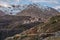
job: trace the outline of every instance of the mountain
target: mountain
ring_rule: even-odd
[[[12,15],[10,14],[14,15],[19,12],[23,10],[23,8],[24,10],[26,6],[24,5],[11,5],[7,6],[3,5],[5,6],[0,5],[0,10],[1,10],[7,14]]]
[[[37,25],[39,25],[41,23],[37,21],[32,20],[31,16],[16,16],[16,15],[4,15],[4,16],[0,16],[0,38],[1,40],[4,40],[6,37],[13,36],[13,35],[20,33],[24,31],[29,29]],[[33,23],[32,21],[34,21]],[[31,21],[32,20],[32,21]]]
[[[30,10],[33,10],[33,12],[36,11],[37,8],[38,12],[34,12],[37,13],[39,16],[39,13],[43,13],[45,16],[45,13],[47,13],[47,15],[50,15],[53,13],[58,11],[50,7],[43,6],[39,4],[37,4],[31,3],[33,4],[25,5],[15,5],[3,6],[0,5],[0,10],[1,10],[7,14],[11,14],[14,15],[18,13],[18,14],[23,12],[24,10],[27,11],[27,9],[29,13]],[[33,13],[29,14],[31,15]],[[31,7],[31,8],[30,9],[30,7]],[[39,11],[39,10],[40,10],[41,11]],[[54,11],[53,12],[53,10],[54,10]],[[32,16],[33,16],[34,15],[32,15]],[[34,16],[35,18],[35,15]],[[37,17],[38,17],[38,16],[37,15]],[[45,11],[46,11],[46,12],[45,12]],[[51,14],[50,14],[50,13],[51,13]]]
[[[4,14],[6,13],[0,10],[0,16],[6,15]]]
[[[60,8],[56,9],[60,12]]]
[[[59,40],[60,38],[60,14],[59,16],[55,16],[50,18],[49,22],[40,24],[34,27],[29,29],[30,30],[23,31],[22,33],[14,35],[14,36],[6,38],[5,40],[54,40],[52,39],[57,40]]]
[[[45,7],[38,4],[29,4],[29,5],[20,6],[20,5],[12,5],[8,7],[0,7],[0,10],[1,10],[6,13],[5,14],[8,14],[8,15],[0,16],[0,38],[1,40],[4,40],[4,39],[6,40],[38,40],[39,39],[40,40],[42,37],[43,39],[47,37],[54,36],[55,34],[50,34],[50,33],[55,33],[55,32],[60,31],[60,27],[59,26],[60,26],[59,24],[60,24],[60,15],[59,14],[60,14],[59,12],[54,9],[49,7]],[[12,13],[15,14],[16,12],[18,12],[16,15],[12,15]],[[47,33],[46,35],[41,33]],[[56,16],[56,15],[59,15],[59,16]],[[17,10],[19,10],[19,12]],[[5,9],[3,10],[3,9]],[[15,11],[13,12],[13,11]],[[11,14],[9,15],[9,14]],[[48,21],[46,22],[46,21]],[[45,29],[43,30],[43,29]],[[22,36],[22,35],[24,35]],[[7,9],[8,9],[8,10]],[[6,11],[7,10],[7,11]],[[15,13],[14,12],[15,12]],[[53,16],[53,17],[52,17]],[[52,17],[52,18],[51,17]],[[40,35],[41,34],[41,35]],[[12,36],[12,37],[11,37]],[[6,39],[5,39],[6,38]]]
[[[48,7],[41,6],[37,4],[29,4],[25,9],[18,13],[16,14],[19,16],[29,16],[34,17],[39,19],[39,18],[43,21],[47,21],[45,20],[52,16],[58,15],[60,13],[58,11],[52,8]]]

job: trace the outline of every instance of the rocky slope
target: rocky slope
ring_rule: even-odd
[[[52,16],[58,15],[60,13],[58,11],[52,8],[48,7],[41,6],[37,4],[31,4],[29,5],[22,11],[16,14],[19,16],[29,16],[37,18],[41,18],[42,21],[47,21],[45,20]]]
[[[34,21],[35,22],[31,22],[32,19],[31,18],[30,16],[22,16],[10,15],[3,15],[5,16],[0,16],[0,39],[2,40],[7,37],[12,36],[14,35],[22,32],[35,26],[39,24],[40,24],[40,22],[32,20]]]
[[[60,31],[59,33],[60,29],[60,24],[59,26],[60,22],[60,15],[58,16],[57,16],[50,18],[50,21],[46,23],[43,23],[32,28],[23,32],[19,34],[17,34],[11,37],[6,38],[5,40],[54,40],[52,39],[57,40],[59,40],[60,38]]]
[[[12,15],[12,12],[11,15],[4,15],[4,16],[0,16],[0,39],[3,40],[6,38],[6,40],[38,40],[39,39],[40,40],[42,37],[43,39],[49,36],[49,37],[53,35],[54,36],[53,34],[50,34],[50,33],[54,33],[54,32],[60,31],[60,27],[59,27],[60,25],[59,24],[60,24],[60,16],[56,16],[56,15],[59,15],[59,12],[52,8],[49,7],[41,7],[42,6],[36,5],[36,4],[31,4],[26,6],[26,7],[24,7],[24,10],[22,10],[19,13],[17,13],[17,15]],[[15,10],[15,6],[13,6]],[[52,17],[52,16],[55,16],[55,17]],[[47,34],[44,34],[44,33],[47,33]],[[44,23],[45,21],[46,23]],[[14,37],[13,35],[15,35]],[[12,36],[12,37],[9,37]],[[21,10],[19,9],[19,10]],[[56,29],[56,28],[58,28]],[[43,29],[45,29],[43,30]],[[19,34],[19,33],[21,33]],[[16,35],[16,34],[18,34]],[[10,8],[10,7],[9,7]],[[3,14],[3,13],[2,13]],[[51,17],[52,17],[52,18]],[[51,18],[51,19],[50,18]],[[50,20],[49,20],[50,19]],[[47,21],[47,22],[46,21]],[[40,25],[39,24],[40,24]],[[43,34],[42,34],[43,33]],[[23,36],[22,36],[23,35]],[[27,39],[28,38],[28,39]]]

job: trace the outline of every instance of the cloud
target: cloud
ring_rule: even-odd
[[[6,2],[0,1],[0,6],[9,7],[10,6],[8,2]]]
[[[20,0],[17,0],[18,3]]]
[[[0,4],[0,5],[5,7],[9,7],[11,5],[5,4]]]
[[[52,7],[55,9],[60,9],[60,6],[54,6],[56,7]]]
[[[59,1],[57,0],[28,0],[35,3],[40,2],[50,3],[53,4],[54,3],[55,4],[59,4]]]
[[[0,0],[0,3],[5,4],[3,3],[10,4],[16,4],[21,0]]]
[[[30,2],[35,3],[43,3],[41,4],[49,6],[53,6],[57,5],[55,6],[60,5],[60,2],[57,0],[0,0],[0,4],[19,4],[24,3],[22,4],[26,3],[29,4],[29,2],[32,3]],[[27,3],[27,1],[28,1],[28,2]]]
[[[40,2],[40,3],[44,2],[45,3],[56,4],[60,4],[58,0],[26,0],[34,3],[36,3]],[[26,1],[24,0],[0,0],[1,1],[10,3],[8,2],[12,3],[10,2],[14,3],[17,3],[22,1]]]

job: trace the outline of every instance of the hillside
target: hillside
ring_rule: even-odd
[[[51,18],[50,18],[49,22],[45,23],[43,23],[32,28],[19,34],[17,34],[11,37],[6,38],[5,40],[54,40],[52,39],[56,40],[59,40],[60,38],[59,39],[60,35],[59,37],[60,33],[59,30],[60,32],[60,14],[59,16],[55,16]],[[51,39],[49,39],[50,37]],[[51,38],[51,37],[52,37],[53,38]]]
[[[3,15],[5,16],[0,16],[0,39],[2,40],[7,37],[12,36],[16,34],[18,34],[33,27],[40,24],[40,22],[32,20],[30,16],[22,16],[10,15]],[[35,22],[31,22],[31,20],[33,21]]]

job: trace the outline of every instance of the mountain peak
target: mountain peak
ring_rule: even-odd
[[[30,5],[26,5],[28,6],[23,10],[20,12],[16,14],[19,16],[29,16],[37,18],[41,18],[42,21],[43,19],[43,21],[47,19],[52,16],[54,16],[60,13],[56,10],[50,7],[44,7],[43,5],[43,7],[37,4],[28,4]]]

